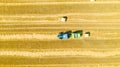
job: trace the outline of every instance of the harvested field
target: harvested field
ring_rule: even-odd
[[[0,0],[0,63],[1,67],[40,67],[49,66],[54,67],[52,66],[59,67],[81,67],[79,66],[87,67],[85,66],[96,67],[100,66],[113,67],[120,66],[120,13],[120,1],[118,0],[96,0],[95,2],[91,2],[88,0]],[[86,38],[83,35],[81,38],[75,39],[61,40],[57,38],[58,33],[60,32],[69,31],[69,30],[74,31],[79,30],[83,30],[83,33],[87,32],[91,33],[90,37]],[[67,16],[69,21],[65,22],[61,22],[60,20],[63,16]]]

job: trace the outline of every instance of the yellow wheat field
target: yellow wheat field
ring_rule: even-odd
[[[120,1],[118,0],[97,0],[93,2],[89,0],[0,0],[0,67],[51,67],[55,66],[56,67],[105,67],[119,67],[120,65],[120,12]],[[84,37],[84,35],[80,38],[76,39],[60,40],[57,37],[58,33],[61,32],[70,31],[68,30],[74,31],[79,30],[83,30],[83,33],[87,32],[91,32],[91,36],[87,38]],[[60,20],[63,16],[67,16],[69,21],[65,22],[61,22]]]

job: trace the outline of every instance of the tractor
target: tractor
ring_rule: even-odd
[[[76,38],[80,38],[82,35],[83,31],[81,30],[77,30],[79,31],[71,32],[73,31],[61,32],[59,33],[58,36],[59,39],[63,39]]]

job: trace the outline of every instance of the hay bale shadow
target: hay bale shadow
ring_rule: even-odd
[[[91,35],[90,32],[85,32],[85,34],[88,34],[90,36]]]

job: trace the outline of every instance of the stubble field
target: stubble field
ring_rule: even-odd
[[[119,66],[120,60],[120,6],[120,1],[118,0],[98,0],[95,2],[91,2],[88,0],[65,0],[67,1],[61,0],[8,0],[10,1],[4,0],[0,0],[0,65],[3,67],[13,67],[20,66],[18,67],[25,66],[37,67],[44,66],[49,66],[64,67],[91,66],[91,67],[95,66]],[[84,36],[78,39],[59,40],[57,37],[58,33],[64,31],[69,31],[69,30],[73,31],[78,30],[83,30],[83,33],[88,32],[92,33],[91,34],[90,38],[85,38]],[[64,23],[59,20],[64,16],[68,16],[68,21]]]

